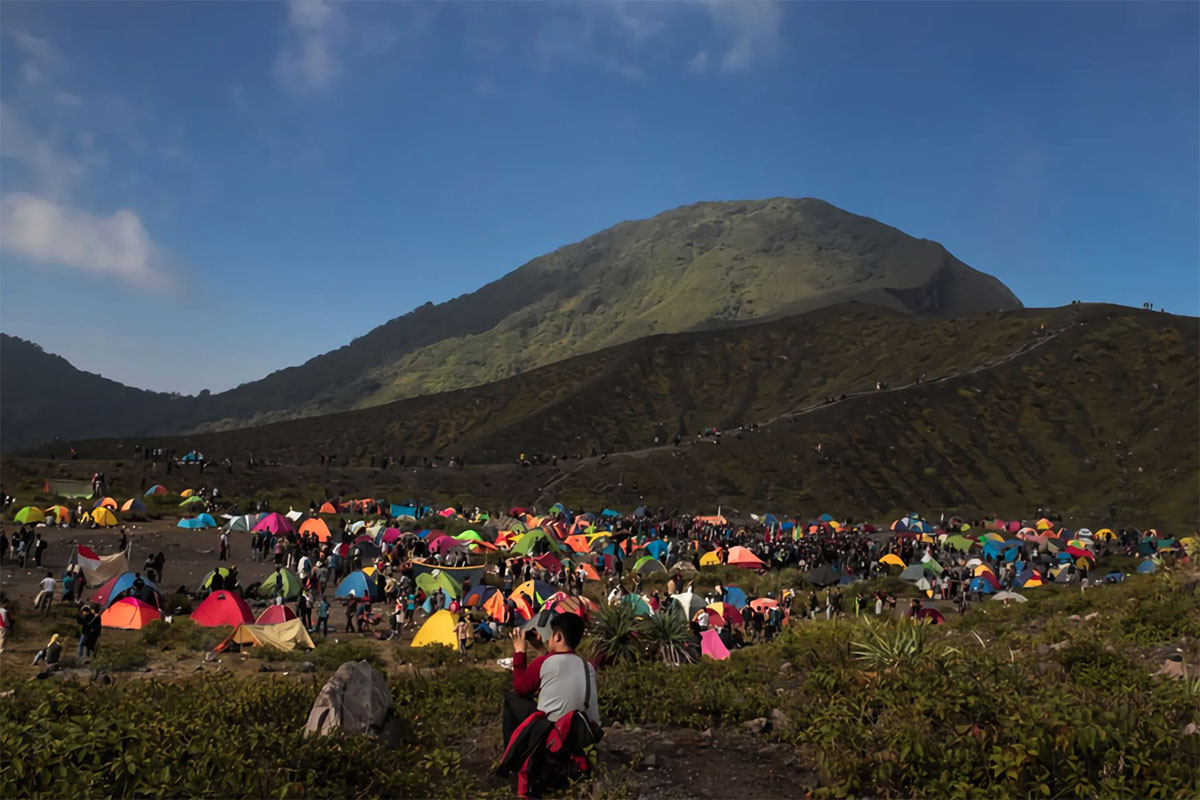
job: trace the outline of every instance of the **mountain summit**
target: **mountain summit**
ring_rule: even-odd
[[[89,436],[168,432],[163,429],[224,428],[377,405],[397,399],[480,385],[568,358],[653,335],[724,326],[799,313],[851,301],[867,302],[902,311],[950,317],[973,312],[1021,307],[1020,301],[999,281],[964,264],[936,242],[913,237],[873,219],[846,212],[818,199],[774,199],[740,202],[705,202],[671,210],[646,220],[625,222],[535,259],[474,292],[437,305],[427,304],[380,326],[343,347],[217,395],[177,399],[137,392],[136,403],[151,402],[152,413],[129,409],[106,420],[90,413]],[[56,432],[51,418],[41,425],[22,412],[23,429],[5,431],[5,448],[35,443]],[[23,382],[5,380],[4,407],[38,408],[45,398],[26,397]],[[138,421],[172,419],[149,426]]]

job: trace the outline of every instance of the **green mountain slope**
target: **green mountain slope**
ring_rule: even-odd
[[[720,327],[792,314],[857,300],[892,309],[947,317],[994,309],[1019,309],[1020,303],[1002,283],[963,264],[935,242],[917,239],[871,219],[851,214],[816,199],[774,199],[748,202],[703,203],[676,209],[647,220],[626,222],[534,260],[477,291],[436,306],[427,304],[376,328],[346,346],[212,397],[174,398],[106,384],[104,395],[125,398],[124,405],[97,412],[57,363],[46,368],[54,385],[34,391],[22,381],[3,381],[1,402],[13,410],[0,433],[5,450],[27,446],[60,435],[118,435],[224,429],[381,404],[397,399],[481,385],[572,357],[659,334]],[[37,373],[35,354],[26,351],[21,358],[25,374]]]

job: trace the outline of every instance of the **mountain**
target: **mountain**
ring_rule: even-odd
[[[27,391],[22,383],[5,381],[3,403],[17,408],[24,425],[1,431],[7,449],[59,434],[65,417],[74,417],[95,436],[164,430],[221,429],[376,405],[403,398],[481,385],[572,357],[659,334],[728,326],[789,315],[851,301],[866,302],[900,311],[950,317],[981,311],[1020,308],[1020,302],[1002,283],[963,264],[936,242],[915,238],[869,218],[852,214],[816,199],[775,199],[745,202],[702,203],[669,211],[647,220],[626,222],[535,259],[475,292],[438,305],[426,304],[333,351],[220,394],[175,401],[163,396],[125,395],[133,404],[114,419],[90,412],[85,402],[71,406],[73,391],[52,400]]]
[[[230,431],[145,440],[95,440],[76,443],[82,458],[103,459],[131,487],[146,476],[130,457],[134,445],[201,449],[210,459],[231,459],[233,475],[217,469],[209,479],[186,473],[176,481],[218,480],[223,490],[305,505],[333,485],[340,493],[500,505],[561,500],[576,507],[663,505],[696,511],[722,504],[740,510],[871,515],[942,508],[981,514],[1028,514],[1040,506],[1111,524],[1193,524],[1200,513],[1196,476],[1200,473],[1200,329],[1193,318],[1100,305],[983,313],[947,321],[857,304],[733,328],[652,337],[571,359],[478,388],[398,401],[381,407]],[[436,453],[466,457],[465,469],[424,468],[422,458]],[[568,457],[522,470],[513,464],[521,452]],[[404,469],[370,470],[371,457],[405,454]],[[336,453],[341,467],[332,471],[318,466],[318,453]],[[719,446],[695,434],[709,425],[724,431]],[[281,467],[244,468],[249,452],[260,460],[278,460]],[[31,481],[40,477],[46,462],[28,465]]]

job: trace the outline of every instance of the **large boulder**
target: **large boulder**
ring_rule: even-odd
[[[393,704],[384,676],[365,661],[343,663],[323,687],[314,704],[305,726],[306,734],[326,735],[335,731],[353,734],[377,734],[382,730]]]

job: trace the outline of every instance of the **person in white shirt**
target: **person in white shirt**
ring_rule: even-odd
[[[40,590],[35,599],[35,609],[42,610],[44,616],[49,611],[51,607],[56,583],[54,578],[52,572],[47,571],[46,576],[40,582]]]

